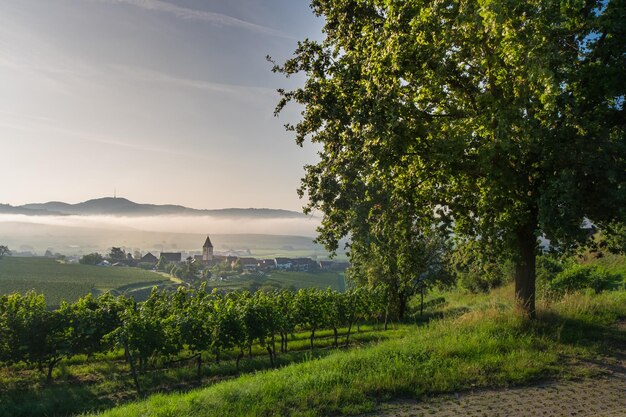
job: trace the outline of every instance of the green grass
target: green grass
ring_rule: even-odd
[[[182,394],[158,394],[141,401],[104,412],[103,416],[254,416],[306,416],[349,415],[373,410],[379,401],[399,397],[411,398],[478,387],[518,385],[553,377],[585,375],[585,366],[574,366],[568,358],[594,358],[626,343],[626,332],[611,325],[621,317],[626,317],[626,292],[571,295],[556,303],[540,305],[538,322],[530,322],[506,302],[512,290],[509,286],[488,298],[470,297],[462,294],[442,307],[440,312],[451,316],[414,329],[408,335],[358,349],[334,352],[323,357],[287,366],[279,370],[264,371]],[[461,306],[466,312],[459,315]]]
[[[235,290],[250,289],[252,286],[262,288],[274,288],[297,289],[313,287],[323,289],[329,288],[339,291],[345,291],[345,287],[344,274],[339,272],[306,272],[284,271],[272,271],[262,276],[255,274],[244,274],[237,276],[230,277],[224,281],[216,280],[209,281],[208,286],[222,289]]]
[[[612,353],[616,346],[626,346],[626,332],[613,326],[617,319],[626,317],[626,292],[620,291],[600,294],[580,293],[569,295],[558,301],[538,302],[539,321],[529,322],[512,307],[513,289],[510,285],[483,295],[474,295],[459,291],[430,295],[429,298],[444,297],[445,302],[427,310],[424,316],[403,324],[392,323],[387,332],[372,324],[361,326],[361,333],[353,329],[351,349],[333,349],[332,330],[318,330],[314,352],[309,351],[308,331],[297,332],[289,343],[289,353],[278,355],[277,369],[272,369],[264,349],[254,346],[252,359],[244,358],[238,371],[235,366],[236,352],[225,352],[217,365],[207,353],[201,379],[197,379],[193,363],[182,362],[167,366],[168,359],[157,359],[140,378],[148,398],[138,400],[122,352],[117,351],[93,358],[78,356],[62,361],[54,373],[55,383],[45,386],[44,377],[32,367],[21,364],[0,368],[0,416],[60,416],[99,410],[106,416],[288,416],[350,415],[374,410],[380,402],[395,398],[415,398],[471,388],[518,385],[551,378],[587,376],[590,371],[581,361]],[[141,290],[141,283],[131,287]]]
[[[626,256],[613,254],[606,252],[608,253],[603,253],[603,257],[598,259],[594,259],[593,263],[602,267],[606,268],[608,272],[612,274],[616,274],[621,276],[623,281],[626,282]]]
[[[62,361],[54,372],[54,384],[46,387],[44,376],[33,367],[18,364],[0,369],[0,416],[20,417],[45,415],[52,416],[63,416],[91,410],[106,409],[137,398],[127,364],[123,362],[123,352],[116,351],[93,358],[78,356]],[[238,352],[229,351],[222,354],[219,364],[214,362],[214,358],[205,354],[202,378],[198,380],[194,362],[184,361],[166,367],[168,360],[162,358],[151,364],[147,372],[140,376],[141,385],[147,394],[174,390],[183,391],[271,368],[267,353],[262,347],[254,345],[252,358],[245,357],[241,362],[241,367],[238,371],[234,362]],[[277,366],[282,367],[334,354],[332,331],[322,330],[317,333],[314,352],[309,351],[309,332],[296,333],[289,341],[289,353],[278,354]],[[411,325],[397,325],[385,332],[372,325],[363,325],[359,333],[354,328],[351,337],[352,347],[362,347],[372,343],[404,337],[415,328]],[[347,329],[341,329],[341,336],[345,335]]]
[[[142,283],[158,284],[165,281],[162,275],[136,268],[114,267],[101,267],[86,265],[60,263],[53,259],[46,258],[24,257],[3,257],[0,261],[0,294],[33,290],[45,294],[46,300],[49,305],[58,305],[61,300],[72,301],[91,292],[95,294],[130,285]]]

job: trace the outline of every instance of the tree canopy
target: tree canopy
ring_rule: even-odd
[[[333,251],[342,237],[350,236],[353,256],[392,241],[391,236],[405,236],[408,243],[433,230],[461,240],[474,240],[487,252],[504,254],[516,264],[516,295],[524,307],[534,315],[536,238],[546,236],[556,248],[567,249],[582,242],[586,236],[581,227],[586,218],[599,226],[626,218],[626,142],[624,136],[626,9],[624,1],[487,0],[434,2],[418,0],[312,0],[313,11],[325,19],[323,41],[299,41],[294,57],[273,69],[288,76],[304,71],[307,80],[301,89],[282,91],[277,114],[291,101],[304,105],[301,121],[286,128],[294,132],[298,145],[308,139],[323,146],[318,163],[307,166],[299,193],[310,198],[306,210],[320,210],[324,215],[318,239]],[[388,251],[398,251],[401,262],[411,255],[415,248],[396,242]]]

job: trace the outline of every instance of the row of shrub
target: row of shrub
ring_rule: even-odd
[[[560,260],[560,259],[548,256],[538,256],[537,273],[537,282],[538,288],[542,295],[549,298],[559,297],[567,293],[583,290],[591,290],[597,293],[608,290],[618,289],[623,283],[622,276],[612,273],[602,266],[591,264],[580,264],[571,259]]]
[[[180,357],[195,358],[200,374],[203,355],[212,354],[218,362],[224,351],[237,352],[236,366],[246,353],[252,355],[252,346],[256,343],[266,350],[273,366],[279,342],[279,352],[287,352],[289,336],[297,330],[310,330],[310,348],[314,348],[315,332],[321,329],[332,329],[334,333],[334,345],[339,346],[338,331],[340,327],[348,327],[345,345],[349,343],[351,329],[356,322],[384,317],[386,304],[383,292],[360,288],[341,293],[332,290],[304,289],[294,292],[289,291],[257,292],[207,293],[202,286],[198,291],[179,288],[176,292],[153,290],[147,301],[139,303],[130,298],[105,294],[97,298],[88,295],[73,303],[62,303],[58,309],[51,310],[47,306],[43,295],[30,292],[25,295],[13,294],[0,296],[0,361],[6,364],[23,363],[36,366],[51,380],[53,369],[62,359],[81,354],[90,356],[122,348],[139,391],[137,375],[143,371],[150,360]]]
[[[536,268],[537,278],[537,286],[540,296],[551,298],[559,297],[567,293],[583,290],[591,290],[597,293],[618,288],[625,283],[619,274],[614,274],[605,268],[596,264],[582,263],[575,257],[559,257],[549,254],[538,255]],[[465,256],[460,268],[458,260],[455,265],[455,271],[458,285],[463,288],[473,293],[485,293],[512,280],[514,275],[514,269],[511,262],[494,262],[484,261]]]

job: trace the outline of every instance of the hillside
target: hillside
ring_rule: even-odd
[[[170,370],[155,368],[140,378],[150,396],[143,398],[135,396],[127,367],[121,359],[106,367],[95,359],[77,358],[57,373],[54,386],[39,390],[35,384],[27,390],[19,389],[16,382],[7,382],[6,403],[5,415],[26,416],[46,414],[59,416],[89,410],[104,410],[102,416],[163,416],[180,415],[233,417],[248,416],[298,416],[355,415],[380,410],[381,404],[399,398],[418,404],[415,400],[446,393],[463,395],[478,388],[523,386],[549,380],[584,379],[589,384],[600,383],[606,375],[601,367],[590,368],[587,363],[612,363],[623,348],[626,337],[623,328],[614,326],[626,313],[626,293],[622,291],[599,294],[575,294],[555,303],[540,303],[539,323],[530,323],[511,306],[513,287],[509,285],[485,295],[445,294],[447,302],[429,310],[424,318],[409,324],[393,324],[387,332],[376,326],[362,326],[351,349],[332,349],[332,332],[319,332],[320,339],[314,351],[307,353],[308,331],[302,328],[290,342],[290,352],[278,355],[278,368],[272,370],[263,348],[255,346],[252,358],[245,358],[239,371],[234,366],[236,351],[225,354],[221,363],[207,363],[201,381],[197,381],[193,364]],[[83,403],[55,401],[58,395],[79,397]],[[117,376],[106,384],[111,372]],[[206,386],[185,392],[199,384]],[[136,400],[120,407],[111,406]],[[339,334],[345,336],[345,327]]]
[[[276,219],[281,218],[301,218],[306,217],[303,213],[280,209],[256,208],[197,209],[191,208],[179,205],[161,205],[137,203],[124,198],[115,198],[105,197],[74,204],[55,201],[44,203],[31,203],[18,206],[12,206],[4,204],[0,205],[0,213],[35,215],[103,215],[126,216],[151,216],[172,215],[247,218]]]
[[[48,304],[53,306],[58,305],[63,300],[71,302],[90,293],[97,295],[106,291],[115,290],[122,292],[142,287],[162,286],[172,284],[167,278],[160,274],[135,268],[105,268],[88,265],[58,263],[55,259],[41,258],[34,258],[4,257],[0,261],[0,295],[15,292],[23,293],[33,290],[39,293],[44,293]]]

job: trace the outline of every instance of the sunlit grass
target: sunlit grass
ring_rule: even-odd
[[[617,318],[626,316],[626,294],[622,292],[598,295],[580,294],[567,297],[558,303],[539,306],[540,321],[531,322],[505,302],[511,289],[505,287],[489,297],[473,298],[468,312],[415,328],[408,335],[350,351],[334,352],[326,356],[274,370],[248,375],[185,394],[153,396],[143,401],[107,411],[104,416],[161,416],[178,415],[201,416],[320,416],[336,414],[350,414],[372,410],[378,401],[396,397],[419,398],[423,396],[477,387],[516,385],[547,378],[570,375],[578,371],[566,366],[563,356],[590,357],[611,349],[611,337],[619,342],[624,338],[624,332],[610,326]],[[445,309],[453,312],[464,297],[450,301]],[[601,334],[606,337],[596,339]]]

